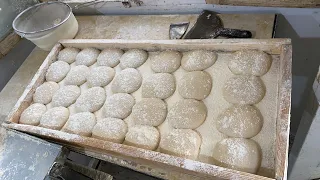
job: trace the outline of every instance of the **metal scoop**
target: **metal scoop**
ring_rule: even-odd
[[[185,22],[181,23],[176,23],[170,24],[169,33],[169,38],[172,39],[181,39],[187,30],[189,25],[189,22]]]
[[[199,16],[195,24],[185,36],[184,39],[205,39],[216,38],[220,36],[222,37],[235,38],[249,38],[253,37],[251,32],[246,30],[232,29],[224,28],[221,20],[219,16],[214,12],[208,11],[209,10],[204,10]]]

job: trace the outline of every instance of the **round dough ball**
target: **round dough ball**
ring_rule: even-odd
[[[114,67],[118,65],[120,61],[121,56],[123,55],[123,51],[120,49],[115,49],[109,48],[111,49],[106,49],[102,51],[99,55],[97,59],[97,62],[98,66],[105,66]]]
[[[70,65],[67,63],[63,61],[57,61],[53,63],[52,63],[48,69],[46,75],[46,80],[48,81],[59,82],[65,78],[70,69]]]
[[[167,108],[166,104],[163,100],[156,98],[145,98],[135,104],[133,107],[131,116],[135,124],[141,125],[158,126],[163,123],[166,117],[167,113]]]
[[[223,88],[223,95],[225,99],[229,102],[233,104],[256,104],[262,100],[265,94],[266,90],[265,91],[265,86],[260,78],[258,77],[253,76],[237,75],[227,80]]]
[[[197,159],[198,154],[201,143],[201,138],[198,133],[190,129],[175,129],[171,130],[169,134],[168,134],[162,138],[161,137],[160,148],[160,152],[176,156],[194,160]]]
[[[262,51],[252,50],[241,50],[243,51],[238,51],[233,54],[233,58],[230,60],[228,65],[231,72],[232,72],[237,75],[247,75],[262,76],[267,73],[270,68],[271,64],[271,56],[267,54]]]
[[[77,54],[81,51],[79,49],[70,47],[71,48],[65,48],[59,52],[58,59],[58,60],[66,62],[70,64],[74,62],[75,62]]]
[[[222,133],[223,133],[230,137],[234,137],[249,138],[253,137],[259,133],[263,125],[263,121],[262,116],[259,110],[253,106],[247,105],[233,105],[218,116],[218,118],[216,122],[216,126],[218,130]]]
[[[134,92],[140,88],[142,81],[142,77],[138,70],[132,68],[128,68],[128,69],[123,70],[118,74],[115,77],[113,82],[112,83],[111,90],[112,88],[113,93],[130,93]]]
[[[76,66],[72,68],[71,69],[69,73],[68,73],[65,79],[65,84],[68,85],[77,85],[79,86],[86,82],[88,74],[90,73],[90,69],[87,66],[81,65],[77,66]]]
[[[78,134],[78,135],[90,137],[92,133],[92,130],[96,123],[96,120],[95,115],[89,112],[80,112],[82,113],[77,113],[70,116],[67,122],[63,128],[62,131],[74,134]]]
[[[255,174],[259,168],[261,163],[261,150],[258,144],[254,141],[250,139],[238,138],[226,138],[217,143],[214,148],[213,155],[214,160],[216,165],[236,170]]]
[[[131,127],[130,127],[127,134],[126,135],[125,139],[124,144],[136,147],[150,150],[154,150],[157,148],[160,138],[160,134],[158,130],[154,127],[150,126],[146,126],[139,125]]]
[[[42,116],[46,111],[46,106],[42,104],[38,103],[35,103],[31,105],[22,112],[20,117],[19,122],[21,124],[33,125],[35,126],[39,125],[40,121],[40,120]]]
[[[98,49],[92,48],[86,48],[82,50],[77,54],[76,59],[76,65],[81,65],[90,66],[94,64],[95,63],[100,52]]]
[[[50,103],[52,99],[53,94],[59,89],[59,85],[55,82],[44,82],[43,84],[38,87],[33,95],[33,101],[37,103],[46,104]]]
[[[215,63],[217,59],[217,55],[215,52],[203,50],[193,50],[195,51],[190,51],[185,53],[182,58],[181,63],[182,68],[186,70],[187,71],[200,71],[206,69],[210,67]]]
[[[105,106],[105,109],[106,117],[112,117],[116,118],[123,119],[129,116],[135,103],[135,99],[130,94],[122,93],[117,93],[107,98]]]
[[[81,91],[79,87],[74,85],[67,85],[69,86],[64,86],[59,89],[53,96],[52,99],[52,103],[53,107],[63,106],[64,107],[68,107],[75,102],[80,95]]]
[[[175,79],[173,75],[172,74],[164,73],[155,73],[146,78],[142,85],[142,97],[147,98],[156,98],[165,99],[171,96],[175,91],[176,87],[175,83]]]
[[[50,109],[42,115],[42,117],[40,121],[40,125],[39,126],[47,128],[56,130],[60,130],[64,125],[67,121],[69,117],[69,113],[70,114],[68,109],[64,107],[55,107]]]
[[[94,112],[100,109],[103,105],[105,101],[106,97],[106,93],[104,89],[100,87],[95,87],[88,89],[86,92],[82,93],[76,101],[75,104],[77,111],[82,112]]]
[[[211,91],[212,85],[212,81],[211,77],[207,72],[201,71],[195,71],[193,72],[189,72],[184,75],[181,80],[178,84],[178,90],[180,94],[183,98],[201,100],[205,99],[210,93]]]
[[[137,68],[144,64],[148,57],[148,53],[146,51],[138,49],[131,49],[124,53],[120,59],[120,65],[122,69],[131,68]]]
[[[113,68],[108,67],[104,66],[99,66],[101,67],[96,67],[91,70],[88,76],[87,80],[88,84],[90,87],[99,86],[105,86],[109,84],[112,80],[114,78],[115,72]]]
[[[198,127],[205,121],[207,114],[207,108],[203,102],[192,99],[183,99],[174,104],[174,105],[169,111],[167,117],[169,123],[172,127],[180,129],[194,129]]]
[[[99,139],[100,139],[113,142],[116,143],[122,143],[124,140],[125,136],[127,132],[127,125],[123,120],[115,118],[106,118],[98,121],[96,125],[94,127],[92,131],[92,137]]]
[[[182,56],[180,52],[176,51],[164,51],[160,53],[153,58],[152,59],[151,64],[151,68],[154,72],[159,73],[171,73],[177,70],[180,66],[181,62],[181,58]]]

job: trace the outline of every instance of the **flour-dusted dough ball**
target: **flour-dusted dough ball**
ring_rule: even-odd
[[[104,89],[100,87],[92,87],[80,95],[78,99],[76,100],[75,105],[76,108],[78,112],[94,112],[100,109],[103,105],[105,101],[106,97],[106,93]]]
[[[65,48],[59,52],[58,59],[58,60],[66,62],[70,64],[74,62],[76,59],[77,54],[81,51],[80,50],[76,48],[72,48],[73,47],[69,48]]]
[[[233,104],[256,104],[262,100],[266,92],[264,83],[262,81],[259,77],[242,75],[236,75],[227,80],[223,88],[223,95],[225,99],[229,102]]]
[[[220,114],[217,119],[216,124],[217,129],[222,133],[223,133],[230,137],[234,137],[249,138],[253,137],[259,133],[263,125],[263,121],[262,116],[259,110],[253,106],[247,105],[234,105],[229,108]]]
[[[43,84],[38,87],[33,95],[33,101],[36,103],[47,104],[51,102],[53,94],[59,89],[59,85],[55,82],[44,82]]]
[[[53,63],[52,63],[48,69],[46,75],[46,80],[48,81],[59,82],[65,78],[70,69],[70,65],[67,63],[63,61],[57,61]]]
[[[111,82],[115,75],[115,73],[114,69],[109,67],[103,66],[98,66],[100,67],[96,67],[91,70],[87,78],[87,81],[90,87],[99,86],[105,86],[109,84]]]
[[[62,131],[66,132],[80,135],[90,137],[92,133],[92,130],[96,123],[96,120],[95,115],[89,112],[80,112],[82,113],[77,113],[70,116],[67,122],[63,128]]]
[[[135,125],[137,126],[130,127],[127,134],[126,135],[125,139],[124,144],[140,148],[151,150],[155,150],[157,147],[159,143],[160,138],[160,134],[158,130],[155,127],[149,126]]]
[[[53,95],[52,100],[52,105],[55,107],[61,106],[64,107],[69,107],[71,104],[75,103],[77,99],[80,95],[81,91],[79,87],[74,85],[68,85],[62,87]]]
[[[259,145],[254,141],[250,139],[238,138],[226,138],[217,143],[214,148],[213,155],[214,160],[216,165],[236,170],[255,174],[259,168],[261,163],[261,150]]]
[[[181,63],[182,68],[186,70],[187,71],[200,71],[206,69],[210,67],[215,63],[217,59],[217,55],[215,52],[203,50],[193,50],[195,51],[190,51],[185,53],[182,58]]]
[[[169,134],[168,134],[162,138],[161,137],[160,148],[160,152],[176,156],[194,160],[197,159],[198,154],[201,143],[201,138],[198,133],[190,129],[175,129],[171,130]]]
[[[247,75],[262,76],[267,73],[270,67],[272,62],[271,60],[271,56],[262,51],[252,50],[241,50],[243,51],[238,51],[233,54],[233,58],[230,60],[228,65],[230,70],[235,74],[238,75]]]
[[[69,73],[68,73],[65,79],[65,84],[68,85],[77,85],[79,86],[86,82],[88,74],[90,73],[90,69],[87,66],[83,65],[78,65],[80,66],[76,66],[72,68],[71,69]]]
[[[181,62],[181,58],[182,56],[180,52],[176,51],[164,51],[160,53],[153,58],[152,57],[151,64],[151,68],[154,72],[159,73],[172,73],[177,70],[180,66]]]
[[[192,99],[183,99],[174,104],[174,105],[169,111],[167,117],[169,123],[172,127],[180,129],[194,129],[198,127],[205,121],[207,114],[207,108],[203,102]]]
[[[189,72],[184,75],[178,85],[178,90],[180,94],[183,98],[201,100],[205,99],[210,93],[211,91],[212,85],[212,81],[211,77],[207,72],[201,71],[196,71],[192,72]]]
[[[132,68],[128,68],[128,69],[123,70],[118,74],[116,74],[116,75],[113,82],[112,83],[111,90],[112,88],[113,93],[130,93],[134,92],[140,88],[142,81],[142,77],[138,70]]]
[[[166,104],[163,100],[156,98],[145,98],[135,104],[133,107],[131,116],[135,124],[141,125],[158,126],[163,123],[166,117],[167,113],[167,108]]]
[[[33,125],[35,126],[39,125],[40,121],[40,120],[42,116],[46,111],[46,106],[42,104],[38,103],[35,103],[31,105],[23,111],[20,117],[19,122],[21,124]]]
[[[138,49],[131,49],[124,53],[120,59],[120,64],[121,68],[125,69],[128,68],[137,68],[144,64],[148,57],[148,53],[146,51]]]
[[[47,128],[56,130],[60,130],[64,125],[67,121],[69,117],[69,113],[70,114],[68,109],[64,107],[55,107],[50,109],[42,115],[42,117],[40,121],[40,125],[39,126]]]
[[[106,101],[105,108],[105,113],[106,117],[112,117],[116,118],[123,119],[129,116],[135,103],[135,99],[130,94],[122,93],[118,93],[108,97]]]
[[[95,63],[100,52],[98,49],[92,48],[86,48],[82,50],[77,54],[76,59],[76,65],[81,65],[90,66],[94,64]]]
[[[165,99],[169,97],[174,93],[176,88],[175,79],[173,75],[168,73],[155,73],[146,78],[142,85],[142,97],[147,98],[156,98]]]
[[[99,139],[105,140],[117,143],[122,143],[128,130],[127,125],[123,120],[115,118],[106,118],[98,121],[96,125],[94,127],[92,131],[92,137]]]
[[[99,55],[97,59],[97,64],[100,66],[105,66],[114,67],[118,65],[120,61],[121,56],[123,55],[123,51],[120,49],[115,49],[111,48],[109,49],[104,49]]]

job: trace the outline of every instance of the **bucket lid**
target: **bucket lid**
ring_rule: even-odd
[[[17,33],[21,35],[34,34],[38,33],[52,30],[61,25],[66,21],[67,21],[70,16],[72,12],[72,8],[68,4],[57,1],[52,2],[46,2],[37,4],[28,8],[20,13],[14,20],[12,24],[13,28]]]

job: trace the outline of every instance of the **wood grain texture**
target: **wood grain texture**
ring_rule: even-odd
[[[242,6],[251,6],[270,7],[291,7],[306,8],[319,7],[320,5],[320,0],[275,0],[266,1],[264,0],[206,0],[206,3],[209,4],[227,5]]]
[[[278,106],[278,113],[277,122],[276,129],[277,127],[276,148],[276,172],[275,170],[276,179],[286,179],[287,174],[288,158],[288,149],[289,139],[290,123],[291,101],[292,77],[292,45],[284,45],[281,49],[280,60],[280,69],[281,75],[280,80],[278,85],[279,87],[279,95],[278,99],[280,100]]]
[[[291,43],[290,39],[259,39],[261,40],[253,39],[214,39],[192,40],[111,40],[103,39],[105,40],[93,39],[75,39],[73,40],[61,40],[60,42],[63,46],[68,47],[85,48],[92,47],[100,49],[110,48],[110,47],[123,49],[138,48],[143,49],[149,51],[160,51],[168,49],[174,49],[180,51],[184,51],[197,49],[201,49],[221,51],[227,51],[227,52],[240,50],[253,49],[264,51],[270,54],[280,54],[282,45]]]
[[[55,46],[45,60],[8,117],[7,121],[3,126],[36,135],[70,147],[90,156],[96,157],[100,159],[107,160],[110,156],[125,160],[131,163],[144,164],[150,167],[158,168],[158,177],[166,179],[195,179],[195,177],[199,177],[203,179],[244,179],[248,180],[259,179],[271,179],[261,176],[237,171],[200,162],[177,157],[161,153],[109,142],[96,139],[43,128],[34,126],[17,124],[20,115],[25,108],[31,103],[34,90],[44,81],[45,73],[51,63],[56,60],[59,51],[64,47],[76,47],[80,48],[91,47],[102,49],[109,47],[126,49],[131,48],[139,48],[151,51],[155,51],[171,49],[175,50],[184,51],[194,49],[205,49],[219,51],[233,51],[247,49],[257,49],[273,54],[280,55],[281,62],[278,88],[279,98],[277,121],[276,147],[276,179],[286,179],[287,164],[288,144],[291,97],[291,41],[288,39],[269,39],[265,40],[243,39],[222,39],[200,40],[109,40],[97,39],[93,40],[79,39],[74,40],[63,40]]]
[[[4,56],[5,55],[9,53],[12,48],[14,48],[15,45],[20,41],[21,37],[14,32],[11,33],[3,39],[0,43],[0,54]],[[1,59],[1,55],[0,57]]]

